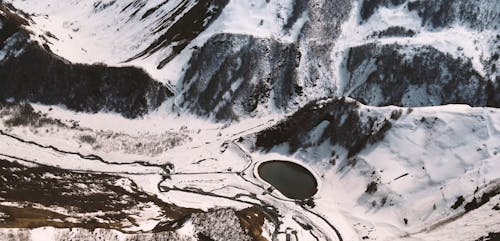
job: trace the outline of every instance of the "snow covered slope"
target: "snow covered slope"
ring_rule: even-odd
[[[33,34],[29,29],[31,18],[21,13],[16,13],[15,9],[2,4],[0,8],[0,32],[0,83],[2,87],[0,94],[2,100],[11,99],[15,101],[29,101],[55,105],[62,104],[71,109],[79,111],[95,112],[102,111],[114,111],[131,118],[140,116],[157,107],[173,94],[167,87],[154,80],[141,69],[134,67],[110,67],[103,64],[88,65],[84,64],[74,64],[56,55],[51,51],[49,46],[32,40]]]
[[[500,113],[498,109],[469,107],[456,105],[410,109],[391,107],[380,108],[364,106],[350,99],[325,99],[310,104],[274,126],[256,134],[252,146],[258,150],[292,156],[316,168],[328,187],[316,202],[320,206],[323,198],[333,198],[355,223],[362,223],[355,228],[361,233],[368,232],[366,240],[393,240],[405,237],[432,237],[436,227],[466,221],[471,213],[485,204],[494,205],[500,201],[499,175],[500,167]],[[500,214],[490,207],[482,209],[485,220],[476,222],[477,229],[467,229],[468,236],[458,240],[473,240],[499,230]],[[449,234],[462,232],[448,230]],[[443,233],[440,240],[447,240]]]
[[[100,62],[111,65],[135,65],[143,68],[157,80],[168,85],[177,92],[176,105],[184,110],[219,119],[237,119],[241,117],[293,111],[310,101],[325,96],[350,96],[370,105],[387,105],[418,106],[463,103],[475,106],[498,106],[498,51],[499,40],[497,26],[500,17],[500,8],[496,1],[440,1],[434,4],[429,1],[379,1],[365,0],[321,1],[284,0],[276,1],[131,1],[36,1],[8,0],[16,7],[30,14],[32,38],[47,46],[55,53],[73,62],[93,63]],[[259,89],[258,96],[242,96],[240,92],[248,91]],[[452,89],[470,88],[467,94],[453,93]],[[256,38],[258,43],[245,44],[247,38]],[[192,84],[203,86],[213,86],[209,92]],[[286,53],[283,46],[288,46],[297,53]],[[387,89],[397,89],[388,99]],[[276,68],[290,74],[277,75]],[[233,47],[222,46],[216,47],[221,41]],[[241,102],[257,103],[242,107]],[[241,69],[247,65],[251,65],[250,70]],[[215,114],[208,114],[215,108]]]
[[[145,68],[158,80],[164,82],[171,81],[175,84],[180,75],[181,69],[192,53],[192,48],[201,45],[216,32],[235,31],[254,34],[258,32],[260,36],[279,36],[279,15],[286,15],[291,1],[266,3],[262,1],[210,1],[180,0],[170,1],[160,0],[148,1],[144,0],[108,1],[99,0],[85,1],[28,1],[8,0],[7,2],[30,14],[35,24],[31,29],[38,35],[44,36],[49,33],[55,37],[46,42],[55,53],[71,61],[79,63],[93,63],[100,62],[112,65],[129,64],[138,65]],[[179,60],[174,60],[180,53]],[[163,67],[173,61],[167,68]]]
[[[0,188],[0,239],[7,237],[38,241],[36,237],[46,235],[52,241],[107,239],[111,240],[248,240],[259,241],[292,240],[409,240],[495,240],[500,234],[500,69],[500,2],[493,0],[336,0],[70,0],[5,0],[0,2],[0,169],[4,188]],[[317,193],[305,200],[290,200],[259,176],[258,166],[268,160],[283,160],[302,165],[318,180]],[[106,197],[116,208],[111,207],[97,197]],[[69,205],[64,205],[61,196],[67,197]]]

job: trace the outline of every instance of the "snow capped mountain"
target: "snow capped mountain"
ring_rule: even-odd
[[[145,68],[157,79],[162,82],[171,81],[175,84],[181,74],[172,72],[179,72],[195,48],[200,46],[215,33],[226,32],[254,33],[259,32],[261,36],[279,36],[279,15],[286,15],[286,5],[290,5],[289,1],[282,3],[266,3],[262,1],[203,1],[185,0],[163,1],[40,1],[35,3],[28,1],[8,1],[17,7],[32,14],[35,24],[31,28],[38,36],[50,33],[58,38],[52,39],[47,43],[55,53],[74,62],[92,63],[101,62],[112,65],[129,64],[138,65]]]
[[[500,234],[500,56],[500,3],[495,0],[205,0],[38,0],[2,0],[0,4],[0,173],[0,239],[13,240],[98,240],[340,240],[497,240]],[[266,161],[282,161],[299,165],[316,181],[309,198],[296,200],[262,176],[261,169]],[[281,168],[278,174],[286,176],[287,168]]]
[[[352,190],[350,194],[337,193],[336,199],[345,199],[346,212],[353,213],[363,206],[359,211],[370,217],[371,222],[386,222],[388,217],[393,217],[395,222],[390,225],[404,226],[410,237],[421,237],[432,236],[434,229],[455,218],[467,219],[470,212],[491,201],[493,205],[498,202],[498,173],[500,154],[498,121],[500,117],[495,109],[478,109],[455,105],[414,109],[391,107],[368,107],[349,99],[326,99],[310,103],[278,124],[251,137],[251,148],[291,155],[317,168],[325,179],[329,180],[329,187],[333,190],[345,189]],[[378,240],[384,231],[368,231],[365,223],[361,222],[364,228],[359,227],[361,232],[370,232],[369,239]],[[498,231],[498,225],[482,226],[485,221],[474,221],[484,231]],[[487,215],[498,223],[498,213],[491,209],[482,210]],[[447,240],[446,235],[442,233],[430,240]],[[464,237],[457,240],[476,240]]]
[[[498,38],[496,28],[499,21],[498,5],[493,1],[457,1],[452,4],[445,0],[429,6],[428,1],[299,1],[128,1],[69,1],[65,2],[41,1],[35,3],[10,0],[15,6],[30,14],[31,24],[25,27],[34,33],[30,37],[58,55],[73,62],[90,64],[101,62],[110,65],[135,65],[143,68],[156,79],[168,85],[178,93],[176,102],[181,108],[206,116],[216,107],[216,119],[236,119],[240,117],[292,111],[312,100],[325,96],[350,96],[370,105],[386,105],[419,106],[461,103],[477,106],[498,106],[497,88]],[[469,93],[452,93],[452,89],[462,84],[467,86]],[[259,88],[258,94],[242,96],[241,91]],[[216,86],[217,91],[204,89],[204,86]],[[393,78],[387,85],[386,76]],[[237,102],[249,104],[246,108]],[[241,69],[249,64],[250,70]],[[218,45],[221,41],[230,46]],[[424,73],[431,77],[420,78]],[[393,88],[399,91],[388,94]],[[197,102],[211,98],[205,103]]]
[[[147,73],[135,67],[109,67],[103,64],[97,64],[89,65],[72,63],[54,54],[46,43],[32,40],[33,34],[28,28],[31,20],[29,16],[16,15],[13,8],[2,5],[1,12],[1,20],[3,24],[1,36],[2,44],[0,67],[1,83],[3,87],[0,92],[2,99],[12,98],[17,101],[26,101],[39,102],[47,104],[62,104],[73,110],[95,112],[103,110],[114,111],[129,117],[137,117],[159,106],[169,96],[174,95],[169,89],[151,78]]]

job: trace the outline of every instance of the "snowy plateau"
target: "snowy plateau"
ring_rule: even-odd
[[[500,1],[496,0],[0,0],[0,241],[366,241],[499,241],[500,233]]]

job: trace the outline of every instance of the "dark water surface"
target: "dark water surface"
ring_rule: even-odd
[[[303,200],[312,197],[317,191],[317,182],[314,176],[307,169],[300,165],[289,161],[268,161],[259,165],[258,170],[259,176],[264,180],[280,191],[285,196],[292,199]]]

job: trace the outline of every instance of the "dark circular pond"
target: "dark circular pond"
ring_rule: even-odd
[[[287,161],[279,161],[268,161],[263,163],[258,166],[258,173],[261,178],[277,189],[284,195],[289,198],[299,200],[304,200],[313,196],[317,191],[318,182],[317,181],[311,172],[302,166],[293,162]]]

